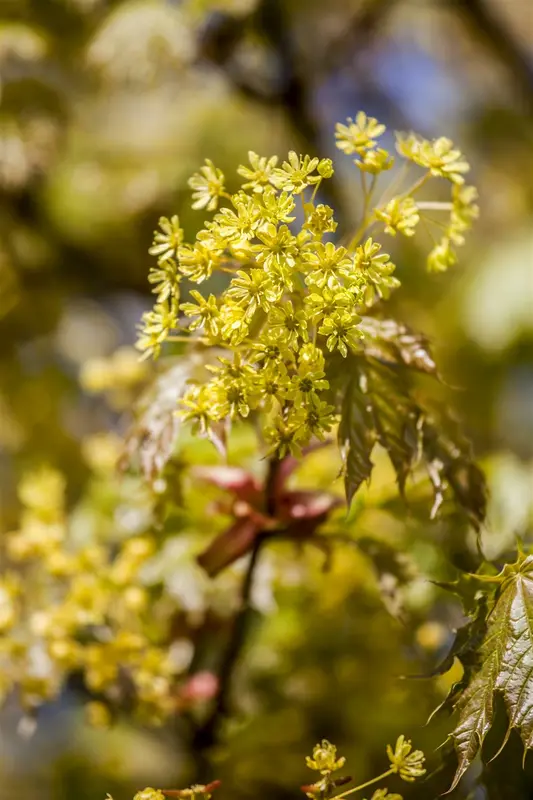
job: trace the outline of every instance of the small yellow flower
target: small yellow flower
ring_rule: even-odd
[[[245,178],[247,182],[243,184],[243,189],[250,189],[256,193],[262,193],[271,181],[273,171],[277,164],[278,160],[277,156],[273,156],[269,158],[260,156],[253,151],[249,151],[248,155],[250,167],[242,165],[238,167],[237,171],[239,175]]]
[[[133,800],[165,800],[165,796],[161,791],[148,787],[141,791],[136,793]]]
[[[392,168],[394,164],[394,158],[385,150],[380,148],[367,150],[362,156],[361,160],[355,160],[354,162],[361,171],[369,173],[373,175],[377,175]]]
[[[307,156],[299,156],[292,150],[288,155],[288,161],[283,162],[282,167],[274,170],[272,181],[276,188],[291,192],[295,194],[299,194],[307,187],[320,181],[322,176],[319,174],[312,175],[320,163],[318,158]],[[327,173],[329,168],[328,165],[323,166],[323,170]]]
[[[387,789],[377,789],[373,794],[371,800],[403,800],[401,795],[394,793],[389,793]]]
[[[334,232],[337,228],[338,224],[334,219],[334,213],[332,208],[326,205],[320,204],[315,207],[312,205],[306,205],[306,210],[308,216],[304,225],[304,229],[308,230],[315,236],[319,238],[325,233],[330,232]]]
[[[390,764],[390,768],[402,778],[405,782],[412,782],[417,778],[422,776],[427,772],[423,766],[425,759],[423,752],[419,750],[413,751],[411,741],[406,739],[402,734],[397,740],[394,751],[389,744],[386,749]]]
[[[457,256],[451,246],[449,238],[445,237],[437,243],[428,255],[427,264],[428,271],[433,272],[443,272],[455,264],[457,260]]]
[[[196,210],[201,209],[206,209],[209,211],[217,210],[219,198],[224,192],[225,182],[224,174],[220,169],[216,168],[210,159],[206,159],[203,167],[188,180],[188,184],[193,191],[193,201],[192,208]]]
[[[446,137],[441,137],[433,141],[426,140],[413,134],[407,136],[397,135],[397,150],[400,154],[422,167],[428,169],[433,176],[446,178],[455,184],[464,184],[464,174],[469,171],[470,167],[459,150],[455,148],[452,141]]]
[[[347,760],[343,757],[337,758],[337,748],[327,740],[325,738],[320,744],[314,745],[312,757],[306,757],[306,763],[309,768],[320,772],[325,775],[342,768]]]
[[[385,224],[385,232],[393,236],[399,232],[407,236],[413,236],[417,225],[420,219],[418,208],[413,198],[409,197],[402,198],[397,197],[388,202],[384,208],[375,210],[376,217]]]
[[[357,153],[362,156],[366,150],[376,147],[376,143],[375,139],[379,138],[386,130],[385,126],[372,117],[367,117],[366,112],[360,111],[356,116],[355,121],[351,118],[347,118],[347,124],[337,123],[335,132],[336,144],[338,148],[347,154]]]
[[[156,256],[160,262],[170,258],[175,258],[177,254],[177,250],[183,241],[183,230],[180,226],[179,216],[175,215],[170,218],[162,217],[159,220],[159,226],[161,230],[154,233],[154,238],[152,246],[149,250],[150,255]]]

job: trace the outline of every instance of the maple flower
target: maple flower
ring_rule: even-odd
[[[289,224],[296,219],[291,214],[295,207],[293,195],[287,192],[277,192],[274,188],[269,186],[264,191],[260,196],[255,196],[254,199],[265,221],[275,224],[283,223]]]
[[[335,131],[336,144],[337,148],[348,154],[357,153],[362,156],[366,150],[376,147],[376,143],[375,139],[379,138],[386,130],[385,126],[372,117],[368,117],[365,112],[361,111],[356,115],[355,121],[351,118],[347,118],[347,124],[337,123]]]
[[[153,291],[157,296],[158,302],[164,302],[170,298],[174,298],[174,301],[179,302],[180,290],[179,284],[181,280],[181,275],[179,274],[176,262],[171,258],[159,259],[158,267],[151,267],[148,276],[148,282],[155,284]]]
[[[211,276],[214,269],[218,266],[220,259],[221,249],[214,249],[212,241],[204,241],[199,240],[193,245],[185,244],[179,248],[178,255],[180,272],[196,283],[200,283],[206,280]]]
[[[306,278],[306,283],[315,285],[320,288],[327,286],[330,288],[338,287],[341,283],[339,275],[351,266],[352,262],[345,247],[336,247],[331,241],[324,244],[320,242],[313,245],[313,249],[304,254],[305,261],[313,269]]]
[[[288,335],[285,330],[285,334],[277,329],[266,329],[251,346],[252,352],[251,359],[256,362],[261,362],[267,365],[285,362],[294,358],[294,352],[290,347],[288,341]]]
[[[288,394],[288,397],[296,403],[304,402],[310,404],[318,402],[318,394],[322,391],[329,388],[329,383],[325,378],[325,374],[324,370],[315,368],[304,362],[300,362],[298,368],[296,375],[292,376]]]
[[[305,444],[304,438],[305,432],[301,427],[299,418],[293,415],[286,419],[278,416],[274,420],[272,424],[266,426],[263,432],[266,442],[270,445],[268,453],[282,459],[289,455],[300,456],[302,445]]]
[[[346,358],[349,349],[355,350],[360,349],[362,336],[361,331],[356,327],[360,321],[360,317],[352,313],[345,311],[335,311],[330,316],[325,317],[321,325],[318,330],[318,333],[326,337],[326,344],[327,348],[330,352],[338,349],[342,356]]]
[[[453,143],[448,137],[443,137],[430,141],[411,133],[408,137],[397,135],[397,151],[402,155],[422,167],[428,169],[433,176],[445,178],[456,184],[464,184],[464,174],[470,170],[470,166],[464,158],[460,150],[454,147]]]
[[[268,320],[270,328],[273,333],[277,332],[287,344],[290,348],[297,349],[301,341],[308,342],[308,323],[306,315],[303,310],[296,311],[291,301],[287,301],[277,306],[273,306],[269,313]]]
[[[420,219],[418,208],[413,198],[409,197],[397,197],[388,202],[384,208],[375,210],[375,216],[385,224],[385,232],[395,237],[398,232],[410,237],[415,234],[416,227]]]
[[[216,210],[220,196],[224,193],[225,181],[223,172],[219,169],[215,167],[213,163],[210,159],[206,159],[203,167],[188,180],[188,184],[193,190],[193,201],[192,208],[196,210],[201,209],[206,209],[210,211]]]
[[[236,212],[229,208],[223,208],[215,217],[213,222],[216,223],[217,229],[213,226],[211,230],[217,230],[218,235],[231,243],[242,243],[252,239],[261,223],[261,210],[253,199],[243,193],[235,195],[232,199]]]
[[[355,159],[354,163],[362,172],[366,172],[373,175],[377,175],[392,168],[394,164],[394,158],[385,150],[381,148],[366,150],[360,159]]]
[[[180,226],[180,221],[178,215],[173,215],[170,219],[166,217],[161,217],[158,224],[161,230],[154,233],[154,238],[152,246],[149,250],[149,254],[157,257],[159,261],[176,257],[178,248],[183,242],[183,230]]]
[[[171,302],[157,302],[153,309],[143,313],[139,327],[139,337],[135,345],[139,350],[143,351],[143,356],[148,357],[151,355],[155,357],[160,353],[162,343],[166,340],[171,331],[177,327],[177,310],[175,304]]]
[[[191,290],[190,295],[197,303],[188,302],[181,304],[180,308],[186,316],[193,317],[192,321],[188,323],[188,330],[191,331],[204,328],[208,334],[214,338],[218,337],[219,329],[219,310],[216,297],[211,293],[207,299],[197,290]]]
[[[343,757],[337,758],[337,747],[324,738],[321,742],[314,747],[312,757],[306,756],[306,763],[309,768],[320,772],[321,774],[325,775],[342,768],[347,760]]]
[[[256,387],[258,392],[262,398],[262,406],[266,412],[272,410],[275,400],[279,405],[283,405],[283,403],[290,393],[290,381],[286,365],[278,362],[264,366],[258,374],[256,381]]]
[[[250,189],[257,193],[262,193],[271,181],[273,171],[277,164],[278,160],[277,156],[273,156],[269,158],[260,156],[253,151],[249,151],[248,156],[250,167],[242,165],[238,167],[237,171],[239,175],[245,178],[247,182],[243,184],[243,189]]]
[[[400,778],[407,782],[412,782],[417,778],[425,774],[426,770],[423,766],[425,759],[423,752],[419,750],[413,751],[411,741],[406,739],[402,734],[397,740],[394,750],[388,744],[386,748],[391,770],[399,774]]]
[[[256,256],[257,263],[264,265],[265,270],[288,267],[294,267],[298,253],[298,249],[297,240],[286,225],[281,225],[278,229],[273,223],[268,223],[257,232],[257,238],[262,242],[251,247]]]
[[[320,204],[315,207],[311,204],[307,204],[306,209],[308,216],[303,227],[311,232],[315,237],[319,238],[324,234],[328,232],[334,232],[337,228],[338,224],[334,219],[334,211],[329,205]]]
[[[319,165],[319,160],[317,157],[303,156],[298,156],[296,152],[290,151],[288,155],[288,161],[283,162],[281,167],[274,170],[272,182],[276,187],[299,195],[303,190],[309,186],[319,182],[322,176],[319,174],[312,175]]]
[[[314,436],[323,441],[326,435],[338,419],[335,408],[324,401],[319,399],[314,399],[313,404],[308,406],[305,410],[302,416],[302,426],[310,436]]]
[[[381,245],[373,240],[372,238],[368,238],[363,245],[357,247],[354,258],[354,265],[355,269],[360,271],[371,281],[376,284],[382,283],[394,271],[395,266],[390,260],[389,254],[381,252]]]
[[[154,789],[150,787],[148,787],[143,790],[136,793],[133,800],[165,800],[164,794],[159,790]]]
[[[268,311],[272,304],[278,302],[281,298],[282,290],[274,286],[270,277],[264,270],[257,268],[248,271],[239,270],[236,277],[232,279],[230,287],[227,292],[227,296],[240,303],[246,308],[246,318],[251,319],[259,308]]]

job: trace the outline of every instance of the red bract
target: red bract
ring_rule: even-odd
[[[229,513],[234,517],[234,522],[214,539],[209,546],[198,558],[200,564],[210,576],[215,576],[223,569],[252,550],[258,536],[264,534],[278,535],[299,540],[311,538],[333,509],[341,505],[341,500],[331,494],[319,491],[288,490],[285,484],[299,463],[295,459],[287,458],[280,464],[273,487],[271,485],[273,513],[266,514],[266,486],[261,484],[253,475],[241,469],[232,467],[204,467],[196,469],[192,475],[228,491],[232,500],[227,504]]]

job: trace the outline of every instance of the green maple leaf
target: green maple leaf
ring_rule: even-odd
[[[373,464],[370,457],[375,443],[376,438],[369,401],[361,387],[361,381],[359,373],[354,373],[349,380],[342,402],[341,419],[338,432],[339,445],[344,465],[344,478],[347,503],[350,504],[356,492],[363,482],[369,478],[372,472]]]
[[[467,687],[454,705],[459,718],[452,735],[459,762],[452,789],[456,786],[480,750],[493,722],[495,694],[502,693],[509,719],[509,726],[502,750],[512,729],[518,728],[526,751],[533,746],[533,556],[520,555],[516,563],[506,566],[498,576],[486,580],[499,582],[499,586],[495,601],[488,617],[486,633],[480,651],[480,666],[473,674]]]

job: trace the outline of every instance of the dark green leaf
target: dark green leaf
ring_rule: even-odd
[[[501,583],[496,600],[488,617],[487,629],[480,651],[480,666],[475,671],[465,690],[454,705],[459,718],[452,735],[458,756],[459,764],[452,788],[455,787],[478,753],[493,723],[495,694],[502,693],[509,719],[509,733],[512,728],[518,728],[526,750],[533,748],[533,622],[533,556],[520,556],[515,564],[506,566],[497,578]]]

